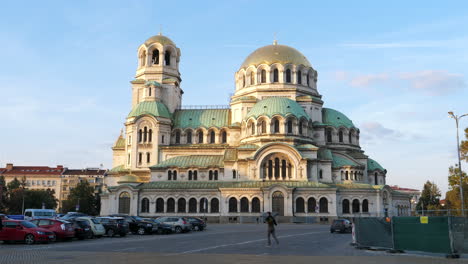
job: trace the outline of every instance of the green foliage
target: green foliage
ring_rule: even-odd
[[[424,187],[421,196],[417,205],[416,206],[416,210],[420,211],[423,210],[427,212],[428,208],[432,208],[428,210],[436,210],[440,209],[440,203],[439,203],[441,195],[440,191],[436,184],[432,183],[428,180],[424,185]]]
[[[0,213],[5,212],[6,212],[7,208],[7,200],[8,190],[5,181],[4,176],[1,176],[0,174]]]
[[[12,181],[7,184],[7,189],[12,191],[21,187],[21,182],[15,177]]]
[[[79,205],[79,212],[85,213],[91,215],[98,215],[99,213],[98,202],[94,193],[94,188],[86,181],[81,181],[76,187],[71,190],[67,200],[63,202],[62,209],[63,212],[76,211],[76,205],[80,204]]]
[[[57,207],[58,201],[55,197],[55,191],[50,189],[46,189],[48,190],[26,190],[25,193],[25,209],[30,208],[38,209],[42,208],[43,203],[44,203],[45,209],[54,209]]]
[[[468,128],[465,128],[464,133],[465,131],[465,136],[466,140],[463,140],[461,141],[460,150],[462,158],[464,161],[468,162]]]
[[[448,178],[449,184],[449,189],[452,190],[458,188],[459,188],[460,182],[460,172],[459,168],[456,168],[452,166],[450,167],[449,168],[449,174]],[[462,171],[463,179],[464,184],[468,184],[468,178],[466,172]]]

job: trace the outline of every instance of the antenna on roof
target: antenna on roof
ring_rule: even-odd
[[[162,25],[160,24],[159,36],[160,35],[162,35]]]
[[[277,43],[277,34],[278,33],[274,32],[274,38],[273,45],[277,45],[278,41]]]

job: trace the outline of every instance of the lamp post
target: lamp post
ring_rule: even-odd
[[[464,205],[463,186],[463,177],[461,163],[460,153],[459,136],[459,130],[458,126],[459,124],[459,120],[463,117],[468,115],[468,114],[464,114],[460,116],[456,116],[452,111],[448,112],[448,113],[451,118],[455,119],[456,123],[457,141],[457,142],[458,164],[460,177],[460,189],[461,207],[461,211],[463,218],[465,215]]]

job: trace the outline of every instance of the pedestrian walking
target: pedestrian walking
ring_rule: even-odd
[[[256,220],[257,224],[259,224],[259,217],[257,217]]]
[[[267,223],[268,227],[268,242],[267,246],[271,246],[271,237],[272,235],[275,240],[277,245],[279,245],[279,242],[276,236],[275,231],[275,226],[277,225],[276,221],[272,215],[271,212],[267,212],[268,215],[264,221],[265,222]]]

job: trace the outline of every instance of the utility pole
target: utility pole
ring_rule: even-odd
[[[468,114],[464,114],[460,116],[456,116],[452,111],[448,112],[448,113],[451,118],[455,119],[456,123],[457,144],[458,164],[460,179],[460,191],[461,207],[461,211],[463,218],[465,215],[464,199],[463,190],[463,176],[461,164],[460,150],[459,139],[459,120],[463,117],[468,115]]]

